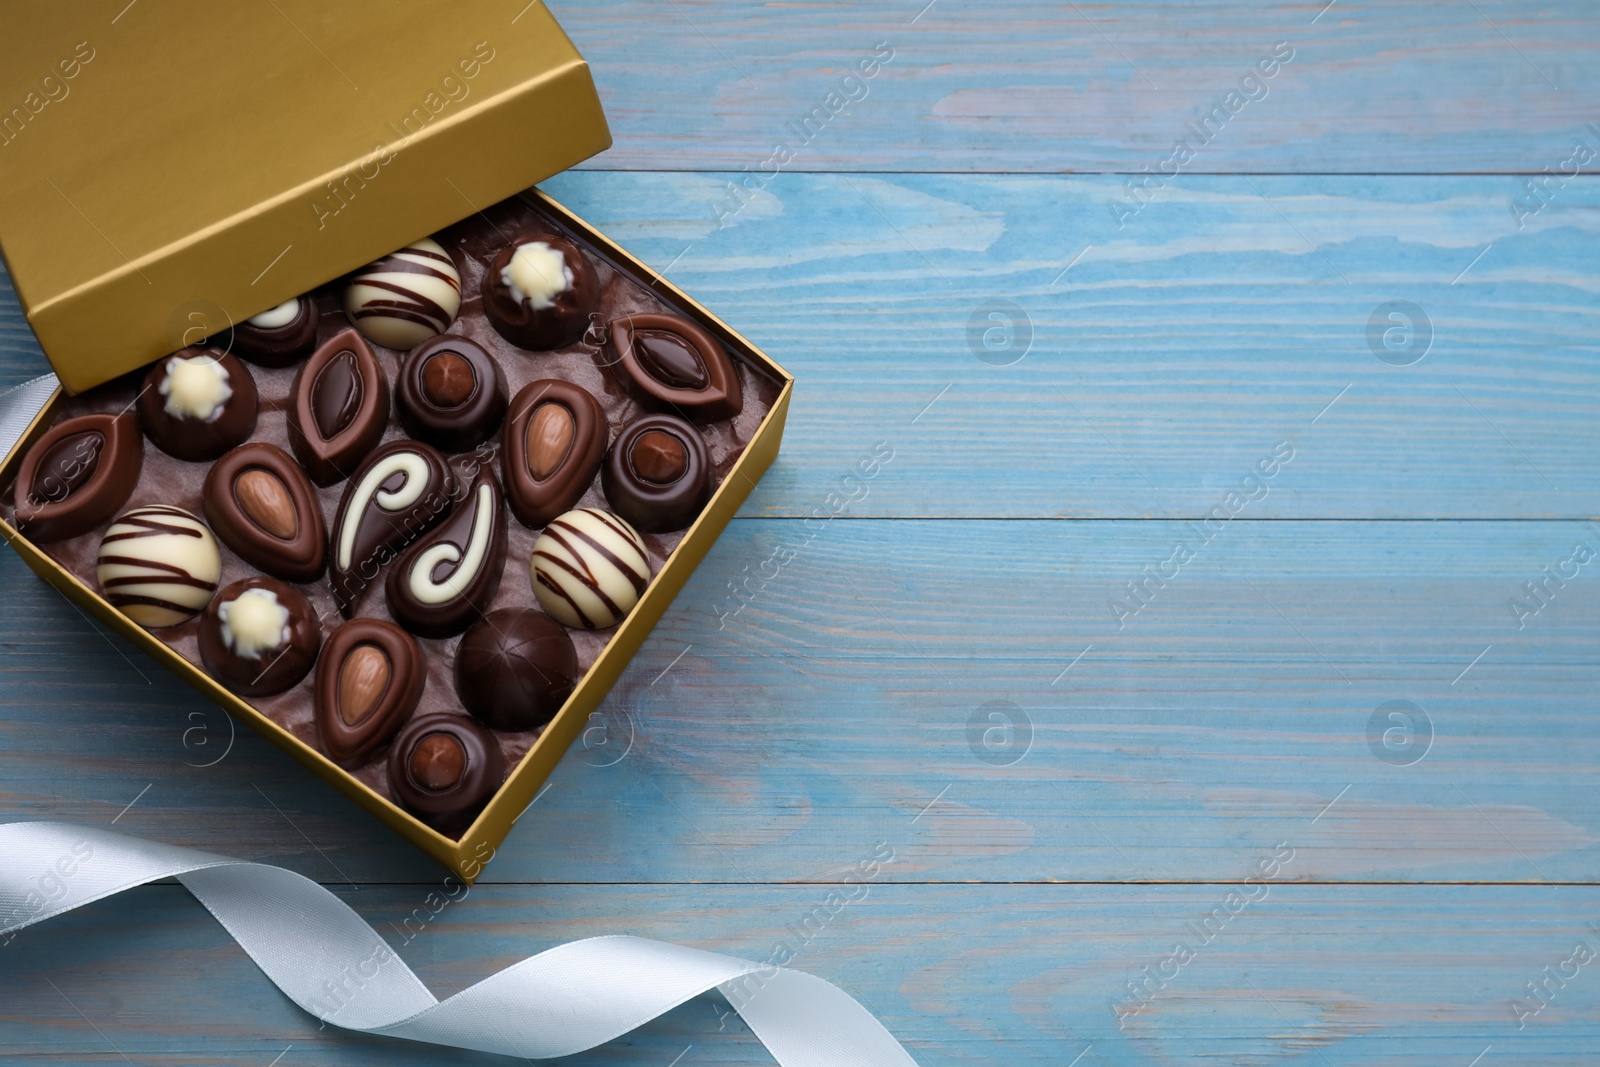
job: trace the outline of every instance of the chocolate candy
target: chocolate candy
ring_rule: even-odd
[[[319,315],[315,300],[309,296],[298,296],[235,325],[215,339],[220,347],[256,364],[266,367],[286,367],[306,357],[315,346]]]
[[[528,383],[513,399],[501,438],[502,475],[512,512],[525,525],[537,529],[571,508],[585,494],[603,458],[607,436],[607,420],[598,400],[579,386],[552,378]]]
[[[119,516],[103,536],[97,560],[97,578],[106,600],[135,622],[148,628],[171,626],[191,618],[210,602],[221,573],[221,556],[211,532],[197,517],[182,509],[164,504],[135,508]]]
[[[393,795],[405,808],[434,824],[463,828],[501,785],[505,770],[500,748],[493,734],[472,719],[460,714],[436,713],[415,717],[400,733],[390,750],[387,773]]]
[[[441,638],[454,635],[482,616],[497,592],[505,562],[507,535],[500,488],[488,462],[481,462],[463,498],[447,520],[412,544],[389,569],[385,586],[390,613],[406,628],[424,637]]]
[[[415,639],[391,622],[363,617],[342,624],[327,641],[318,660],[314,684],[314,716],[322,742],[330,757],[342,766],[353,767],[365,763],[387,743],[413,713],[423,693],[426,675],[425,656]]]
[[[495,611],[471,625],[457,648],[454,669],[455,689],[466,709],[485,724],[499,731],[525,731],[544,725],[554,717],[572,691],[580,674],[575,649],[569,633],[545,614],[530,609],[508,608]]]
[[[153,443],[175,458],[192,461],[212,460],[249,438],[255,427],[258,404],[257,388],[247,368],[231,355],[216,349],[189,348],[157,361],[146,376],[136,404],[140,424]]]
[[[487,439],[498,427],[507,407],[507,386],[497,362],[483,347],[465,336],[445,334],[419,344],[403,359],[396,387],[400,421],[410,435],[450,452],[467,450]]]
[[[343,297],[345,311],[352,324],[370,341],[393,349],[406,350],[447,329],[460,308],[460,276],[452,259],[438,243],[425,237],[359,270],[351,278]]]
[[[294,588],[273,578],[256,576],[231,583],[216,595],[200,620],[197,649],[208,672],[233,691],[246,696],[261,696],[283,692],[298,683],[311,670],[321,644],[321,625],[309,601]]]
[[[650,313],[625,316],[612,321],[607,328],[606,348],[609,359],[642,393],[699,424],[732,417],[741,410],[742,392],[739,376],[722,345],[698,323],[676,315]]]
[[[399,550],[439,522],[449,513],[453,498],[451,473],[442,456],[428,444],[399,439],[377,449],[347,484],[337,511],[330,537],[330,583],[341,613],[349,618],[364,588]]]
[[[18,530],[38,543],[54,542],[82,535],[109,519],[126,502],[138,480],[142,466],[143,441],[133,414],[97,414],[62,420],[44,433],[23,458],[15,485],[15,517]]]
[[[230,451],[210,468],[201,491],[205,515],[218,537],[239,556],[264,572],[286,580],[303,583],[313,581],[323,573],[326,555],[326,528],[313,486],[293,458],[277,446],[253,441]]]
[[[524,349],[547,351],[575,343],[584,333],[598,301],[599,286],[595,271],[581,251],[566,239],[556,236],[525,235],[499,252],[483,276],[482,303],[486,319],[506,340]]]
[[[571,510],[551,522],[535,543],[531,561],[531,580],[536,596],[546,612],[569,627],[598,630],[613,625],[629,612],[650,581],[650,567],[642,537],[619,517],[597,508]]]
[[[614,511],[638,530],[658,533],[681,529],[692,523],[710,498],[712,489],[712,468],[708,448],[702,435],[690,423],[673,415],[647,415],[625,426],[607,455],[602,474],[602,488]]]
[[[295,375],[286,421],[290,446],[314,483],[324,488],[346,478],[381,440],[390,412],[389,383],[375,355],[355,329],[346,329],[321,346]]]

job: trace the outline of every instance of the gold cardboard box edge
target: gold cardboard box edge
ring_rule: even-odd
[[[534,189],[520,193],[582,234],[640,280],[656,288],[781,385],[779,395],[712,498],[564,704],[477,819],[457,841],[443,836],[371,789],[244,700],[232,693],[144,628],[138,626],[3,520],[0,531],[34,574],[116,630],[230,714],[240,720],[466,882],[473,884],[601,702],[778,454],[794,386],[792,375],[702,305],[546,194]],[[59,389],[0,463],[0,487],[10,484],[28,447],[47,429],[65,394]]]
[[[425,234],[431,233],[546,178],[611,147],[612,141],[589,66],[573,48],[571,62],[544,71],[399,143],[387,168],[418,168],[428,177],[385,182],[380,171],[338,214],[359,208],[351,219],[334,219],[338,242],[320,242],[310,202],[325,174],[68,291],[24,307],[30,324],[66,391],[76,394],[183,347],[173,319],[188,307],[205,318],[193,328],[194,340],[327,282]],[[537,118],[557,117],[560,127],[537,139],[513,135]],[[99,324],[109,320],[123,324],[108,335]],[[304,258],[287,255],[296,246],[312,251]]]

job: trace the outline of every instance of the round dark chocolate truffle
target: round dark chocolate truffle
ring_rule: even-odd
[[[547,351],[573,344],[583,336],[600,297],[597,275],[582,252],[571,242],[559,236],[530,234],[518,238],[499,252],[483,277],[482,304],[487,321],[509,342],[527,350]]]
[[[144,433],[163,451],[181,460],[212,461],[249,438],[255,428],[258,405],[257,389],[249,370],[235,357],[219,350],[190,348],[158,360],[147,374],[135,406]]]
[[[444,333],[413,348],[402,361],[396,389],[401,423],[413,437],[449,452],[464,451],[484,442],[498,429],[507,408],[507,386],[496,360],[480,345],[465,336]]]
[[[401,731],[391,747],[388,762],[388,778],[394,798],[408,810],[438,827],[464,828],[500,787],[506,771],[497,738],[473,719],[457,714],[444,712],[417,716]]]
[[[284,582],[259,575],[232,583],[214,596],[199,623],[198,644],[201,660],[210,674],[233,691],[246,696],[261,696],[283,692],[301,681],[312,668],[322,643],[321,626],[314,608],[302,594]]]
[[[506,608],[489,613],[467,630],[458,647],[455,662],[455,687],[465,708],[488,726],[505,731],[524,731],[544,725],[557,713],[574,688],[579,675],[575,646],[566,630],[547,615],[530,609]]]
[[[315,347],[319,314],[314,298],[305,295],[293,298],[233,326],[214,340],[218,346],[260,366],[276,368],[290,366],[308,356]]]
[[[602,489],[615,512],[638,530],[657,533],[679,530],[693,522],[710,498],[712,489],[712,467],[705,439],[692,424],[674,415],[658,414],[641,417],[623,428],[607,455],[602,471]]]

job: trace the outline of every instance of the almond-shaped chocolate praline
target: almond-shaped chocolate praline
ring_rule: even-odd
[[[457,648],[454,666],[454,685],[465,709],[486,725],[502,731],[524,731],[548,724],[571,694],[580,674],[574,644],[567,630],[543,612],[522,608],[503,608],[486,615],[469,628]]]
[[[390,414],[390,387],[375,354],[355,329],[346,329],[322,345],[300,369],[294,378],[286,421],[291,448],[313,482],[324,488],[348,477],[381,440]]]
[[[550,351],[575,343],[585,332],[599,299],[598,277],[584,253],[568,240],[557,235],[525,234],[499,251],[482,278],[482,306],[486,318],[501,336],[520,348],[536,351]]]
[[[604,456],[609,427],[603,410],[594,396],[575,384],[554,379],[532,381],[517,392],[510,405],[501,440],[502,476],[511,510],[525,526],[538,529],[573,507],[587,491]]]
[[[413,348],[402,360],[395,392],[402,426],[413,436],[447,452],[466,451],[488,439],[499,427],[507,407],[507,385],[496,360],[479,343],[458,334],[441,334]]]
[[[197,648],[207,672],[234,692],[247,696],[263,696],[284,692],[298,683],[311,671],[321,645],[321,626],[315,611],[305,596],[286,583],[264,576],[256,576],[231,583],[216,594],[200,619]]]
[[[454,503],[453,475],[441,453],[425,443],[401,439],[376,449],[345,486],[331,529],[329,553],[330,584],[341,613],[347,618],[352,614],[363,590],[401,549],[447,517]]]
[[[233,449],[213,464],[205,479],[202,496],[205,517],[219,539],[248,563],[275,577],[299,583],[313,582],[324,570],[326,555],[326,528],[316,493],[302,470],[283,449],[264,442],[251,442]]]
[[[344,623],[327,639],[317,665],[314,686],[314,718],[325,750],[335,762],[349,769],[366,763],[392,738],[414,712],[425,687],[426,667],[424,655],[416,640],[395,624],[374,618],[359,618]]]
[[[56,423],[30,448],[19,467],[15,496],[15,519],[19,531],[34,541],[47,544],[85,534],[111,518],[126,502],[138,481],[143,457],[143,441],[134,415],[125,413],[117,415],[99,414],[81,416]]]
[[[646,415],[624,426],[608,453],[602,472],[602,488],[614,511],[640,532],[660,533],[682,529],[694,521],[711,497],[713,469],[707,444],[697,429],[687,421],[672,415]]]
[[[148,372],[135,405],[143,431],[159,449],[179,459],[198,462],[212,460],[250,438],[256,424],[259,396],[252,376],[244,364],[229,353],[209,348],[189,348],[158,360]]]
[[[233,326],[213,340],[216,345],[260,366],[272,368],[288,367],[305,358],[315,346],[319,314],[314,298],[308,294],[293,298]]]
[[[507,532],[501,490],[489,462],[481,462],[451,516],[404,551],[388,571],[385,587],[390,612],[401,625],[422,637],[445,638],[461,632],[486,612],[499,587],[507,549]]]
[[[464,829],[503,783],[505,768],[498,741],[491,732],[466,715],[450,713],[433,713],[414,717],[393,741],[388,758],[388,780],[395,799],[405,808],[438,828]]]
[[[656,402],[699,424],[730,418],[742,409],[742,389],[738,372],[720,342],[699,324],[678,315],[643,313],[617,318],[607,325],[606,353],[609,364],[619,369],[637,389]]]

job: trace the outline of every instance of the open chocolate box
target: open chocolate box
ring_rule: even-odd
[[[84,297],[34,245],[41,224],[0,214],[0,239],[25,309],[63,382],[0,464],[2,533],[34,571],[470,882],[529,802],[777,452],[793,384],[784,370],[696,303],[552,200],[529,188],[478,210],[417,195],[436,187],[426,129],[383,147],[392,168],[343,205],[354,212],[383,195],[409,212],[356,211],[321,263],[302,257],[269,287],[239,277],[215,236],[89,272],[89,285],[134,324],[101,346],[60,308]],[[458,111],[452,144],[498,175],[478,192],[524,177],[535,181],[608,140],[586,68],[541,6],[521,16],[538,47],[468,47],[484,83],[496,56],[507,85]],[[488,137],[519,113],[537,141],[543,112],[564,101],[552,148],[535,160],[473,147],[472,125]],[[279,210],[264,200],[223,220],[249,246],[259,213]],[[140,247],[140,220],[127,218],[120,256]],[[601,127],[572,133],[573,107]],[[184,207],[167,222],[197,227],[203,220]],[[160,291],[154,312],[137,301],[141,287]],[[153,188],[166,157],[146,168]],[[97,72],[80,58],[76,79]]]

